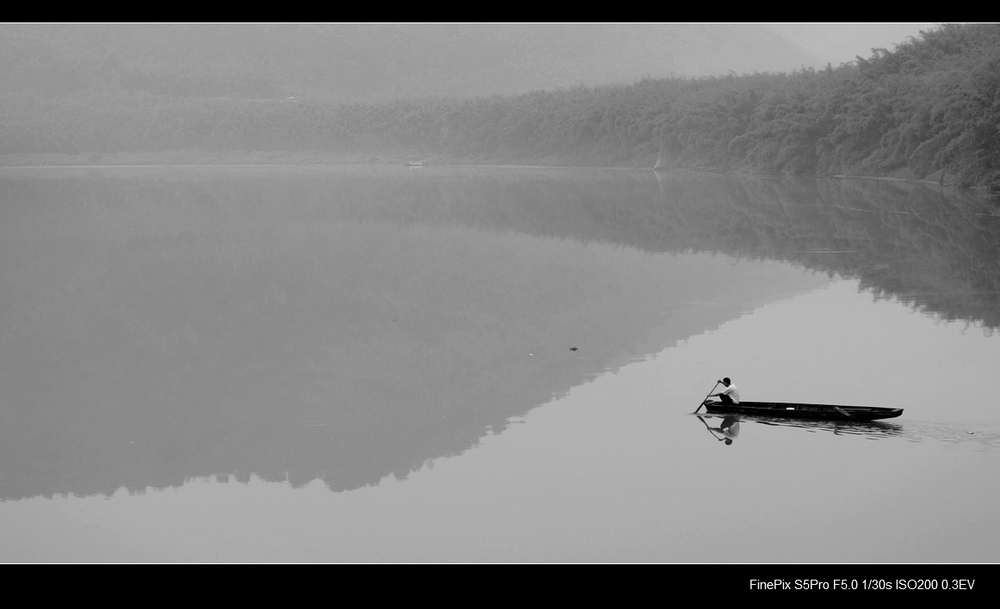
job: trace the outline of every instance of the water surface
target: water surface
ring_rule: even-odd
[[[750,179],[614,170],[350,167],[344,168],[154,168],[6,170],[0,179],[0,558],[9,561],[321,561],[996,562],[999,493],[989,481],[1000,449],[997,405],[985,389],[1000,360],[998,275],[1000,218],[989,202],[924,186],[870,182]],[[823,426],[744,419],[730,445],[711,431],[722,419],[690,415],[718,377],[732,376],[744,398],[905,407],[904,417],[878,424]]]

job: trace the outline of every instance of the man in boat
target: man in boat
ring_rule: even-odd
[[[726,378],[716,382],[724,385],[725,389],[717,393],[708,395],[709,398],[718,397],[721,404],[732,405],[739,404],[739,394],[736,386],[731,381],[729,377],[724,377]],[[711,401],[706,398],[706,402]]]

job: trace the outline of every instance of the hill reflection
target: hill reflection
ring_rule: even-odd
[[[184,484],[188,479],[221,473],[303,485],[319,477],[335,492],[375,484],[389,474],[402,478],[434,459],[460,453],[517,417],[584,382],[721,324],[768,302],[823,285],[831,273],[859,276],[868,286],[939,314],[996,327],[996,276],[986,268],[997,261],[996,218],[932,191],[897,202],[873,183],[874,194],[861,197],[845,183],[781,183],[632,172],[429,170],[417,173],[375,167],[338,170],[74,170],[57,179],[12,176],[0,181],[0,334],[4,347],[0,355],[0,498],[9,499],[58,493],[86,495]],[[793,262],[823,273],[774,269],[771,259]],[[768,266],[768,273],[748,273],[733,258]]]

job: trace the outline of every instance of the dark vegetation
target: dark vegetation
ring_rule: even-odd
[[[259,68],[274,49],[260,48],[256,63],[246,55],[215,62],[181,54],[161,66],[154,58],[122,58],[108,50],[118,44],[109,33],[103,50],[91,35],[87,53],[38,55],[38,36],[4,40],[7,67],[0,77],[0,153],[109,153],[179,150],[234,151],[312,151],[369,156],[403,154],[453,162],[617,166],[663,165],[775,174],[875,176],[925,180],[1000,190],[1000,24],[944,25],[887,50],[877,49],[867,58],[827,69],[696,78],[640,78],[630,84],[568,87],[519,94],[467,97],[443,75],[438,90],[456,95],[389,99],[384,83],[392,81],[397,92],[420,92],[411,85],[419,66],[382,61],[397,77],[364,81],[352,59],[371,50],[325,38],[328,52],[342,58],[345,91],[361,92],[368,83],[377,102],[347,102],[329,86],[299,95],[277,73]],[[504,65],[505,40],[487,40],[482,44]],[[449,65],[445,59],[428,57],[427,65]],[[395,38],[384,36],[383,47],[392,49]],[[300,70],[320,69],[312,58]]]

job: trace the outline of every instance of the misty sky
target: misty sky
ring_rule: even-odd
[[[817,64],[811,67],[821,67],[828,62],[834,65],[854,60],[856,56],[869,57],[873,48],[884,48],[891,51],[896,44],[904,41],[910,36],[917,36],[920,31],[934,28],[938,24],[927,22],[915,22],[913,23],[767,23],[768,27],[788,40],[803,48],[817,59]]]

